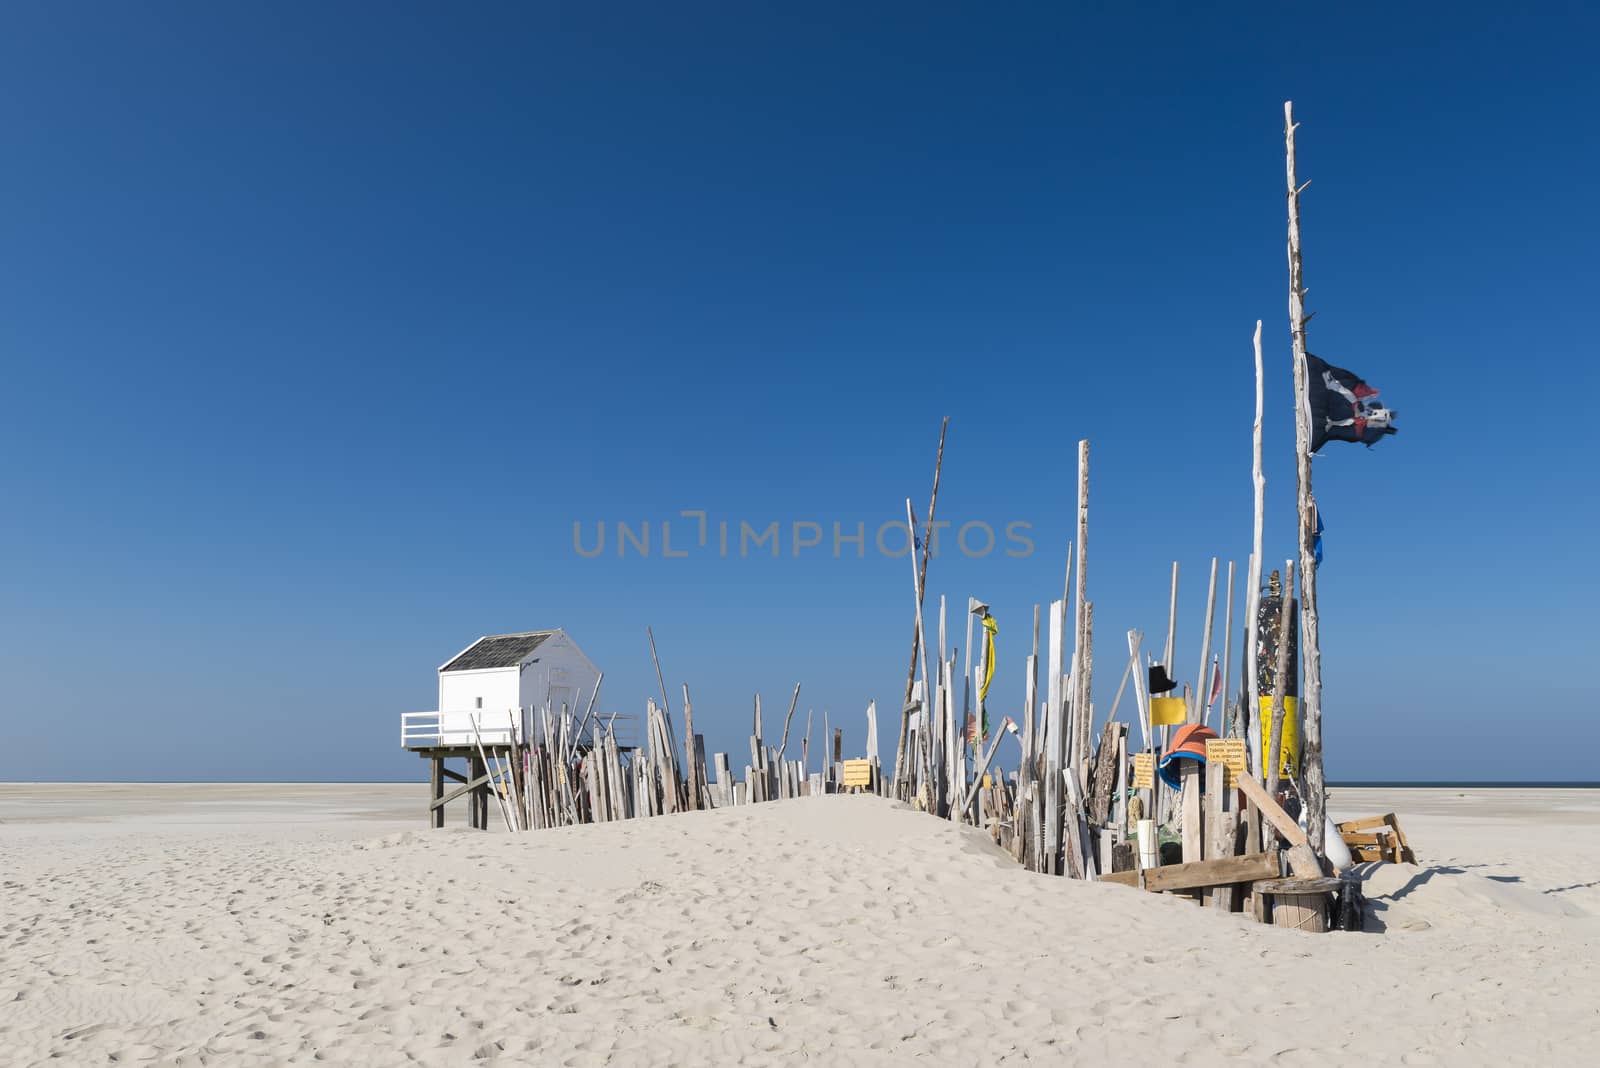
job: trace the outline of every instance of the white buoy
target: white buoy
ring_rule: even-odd
[[[1324,847],[1325,856],[1336,872],[1342,872],[1352,867],[1354,863],[1352,855],[1340,832],[1330,817],[1325,814],[1324,819],[1325,826]]]
[[[1158,849],[1156,827],[1156,822],[1152,819],[1143,819],[1138,821],[1137,828],[1139,843],[1138,863],[1141,870],[1158,866]]]
[[[1325,827],[1324,846],[1325,857],[1336,872],[1342,872],[1354,866],[1354,859],[1330,815],[1324,814]],[[1307,826],[1307,813],[1303,808],[1297,821],[1303,831]]]

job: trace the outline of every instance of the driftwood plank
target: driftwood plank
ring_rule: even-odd
[[[1195,760],[1184,760],[1180,772],[1181,780],[1181,833],[1182,855],[1186,863],[1204,859],[1203,807],[1199,768]]]
[[[1105,725],[1096,755],[1092,780],[1092,791],[1089,818],[1092,825],[1099,826],[1106,824],[1109,820],[1113,796],[1113,789],[1116,784],[1116,765],[1121,724],[1109,720]]]
[[[1236,775],[1237,785],[1255,805],[1269,824],[1277,830],[1291,846],[1307,844],[1307,838],[1305,833],[1268,792],[1258,779],[1247,773]]]
[[[1237,852],[1236,845],[1239,812],[1226,809],[1232,791],[1223,787],[1222,777],[1219,773],[1216,789],[1208,793],[1207,826],[1208,839],[1206,845],[1208,860],[1230,858]],[[1235,887],[1229,885],[1207,890],[1204,894],[1205,904],[1227,911],[1234,911],[1238,897]]]
[[[1264,819],[1282,835],[1291,847],[1288,856],[1291,870],[1297,877],[1310,878],[1321,877],[1323,873],[1321,864],[1307,843],[1307,835],[1269,794],[1261,782],[1246,772],[1235,776],[1237,785],[1260,811]]]
[[[1103,873],[1098,881],[1138,887],[1142,873],[1144,889],[1153,892],[1187,890],[1274,878],[1280,869],[1277,851],[1272,851],[1241,856],[1158,867],[1135,871]]]

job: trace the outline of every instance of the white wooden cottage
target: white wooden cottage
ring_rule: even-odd
[[[505,745],[529,740],[540,710],[547,707],[558,717],[566,705],[572,715],[581,717],[598,683],[600,671],[563,629],[482,636],[438,667],[439,695],[436,711],[403,713],[401,743],[407,749],[425,749],[475,745],[474,727],[485,745]]]

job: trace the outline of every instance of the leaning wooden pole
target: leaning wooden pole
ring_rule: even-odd
[[[672,733],[670,705],[651,628],[647,624],[647,632],[654,665],[663,699],[662,708],[664,739],[664,752],[670,755],[675,747]],[[681,789],[683,784],[677,781],[675,770],[673,775],[673,800],[669,803],[668,812],[676,812],[679,805],[687,803],[687,793]],[[665,765],[669,768],[672,762],[669,758]],[[689,742],[692,746],[692,732]]]
[[[647,634],[651,650],[653,662],[663,700],[663,712],[670,718],[670,706],[653,636],[653,629],[647,625]]]
[[[1315,554],[1316,525],[1311,462],[1311,414],[1309,404],[1306,329],[1298,200],[1305,187],[1297,179],[1292,100],[1284,104],[1288,217],[1289,313],[1293,345],[1296,406],[1297,499],[1299,518],[1300,644],[1303,672],[1300,702],[1304,727],[1303,761],[1306,787],[1307,832],[1310,846],[1320,857],[1324,843],[1325,784],[1323,770],[1321,724],[1321,673]]]
[[[1177,613],[1179,570],[1179,561],[1174,561],[1172,565],[1170,598],[1169,605],[1169,625],[1164,648],[1162,665],[1166,670],[1169,678],[1176,681],[1173,664]]]
[[[1001,742],[1007,733],[1015,734],[1017,729],[1013,719],[1006,717],[1001,725],[1001,729],[996,732],[988,751],[974,771],[973,780],[962,800],[961,811],[965,812],[973,809],[974,804],[982,786],[982,781],[993,761]],[[982,819],[975,819],[975,825],[982,827]],[[975,744],[974,748],[982,748]]]
[[[1175,631],[1177,616],[1179,573],[1179,561],[1172,563],[1169,608],[1169,624],[1164,648],[1162,665],[1170,681],[1177,681],[1173,663],[1175,654]],[[1156,820],[1158,825],[1166,823],[1171,815],[1170,809],[1174,795],[1169,791],[1161,791],[1159,781],[1153,788],[1154,807],[1149,815]],[[1173,729],[1165,724],[1160,731],[1159,751],[1165,752]]]
[[[902,708],[909,705],[914,689],[917,666],[921,652],[922,632],[921,625],[923,598],[926,587],[926,571],[931,548],[933,524],[942,465],[942,456],[949,419],[947,415],[942,421],[932,490],[916,584],[917,615],[914,624],[912,649]],[[906,716],[902,711],[896,755],[896,782],[900,781],[905,756]],[[915,545],[915,531],[913,526],[908,532]],[[925,713],[923,723],[929,719]]]
[[[786,717],[778,751],[779,760],[781,761],[785,758],[787,738],[801,688],[801,683],[797,682]]]
[[[593,712],[598,693],[604,677],[604,672],[600,671],[597,676],[595,686],[593,690],[583,719],[579,724],[577,733],[581,734]],[[567,760],[571,760],[575,754],[576,740],[573,752],[565,754]],[[550,744],[549,730],[546,729],[546,745]]]
[[[1210,662],[1213,622],[1214,621],[1218,566],[1218,558],[1213,557],[1211,564],[1206,612],[1202,629],[1201,661],[1196,681],[1195,697],[1187,711],[1189,723],[1203,723],[1208,705],[1210,685]]]

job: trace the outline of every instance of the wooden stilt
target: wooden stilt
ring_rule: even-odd
[[[430,827],[437,829],[444,827],[444,808],[441,802],[444,792],[443,757],[435,755],[430,760],[431,773],[430,778],[430,797],[429,820]]]
[[[471,768],[471,778],[479,784],[471,792],[471,808],[470,825],[473,829],[488,830],[488,810],[489,812],[487,764],[480,754],[470,758]]]

